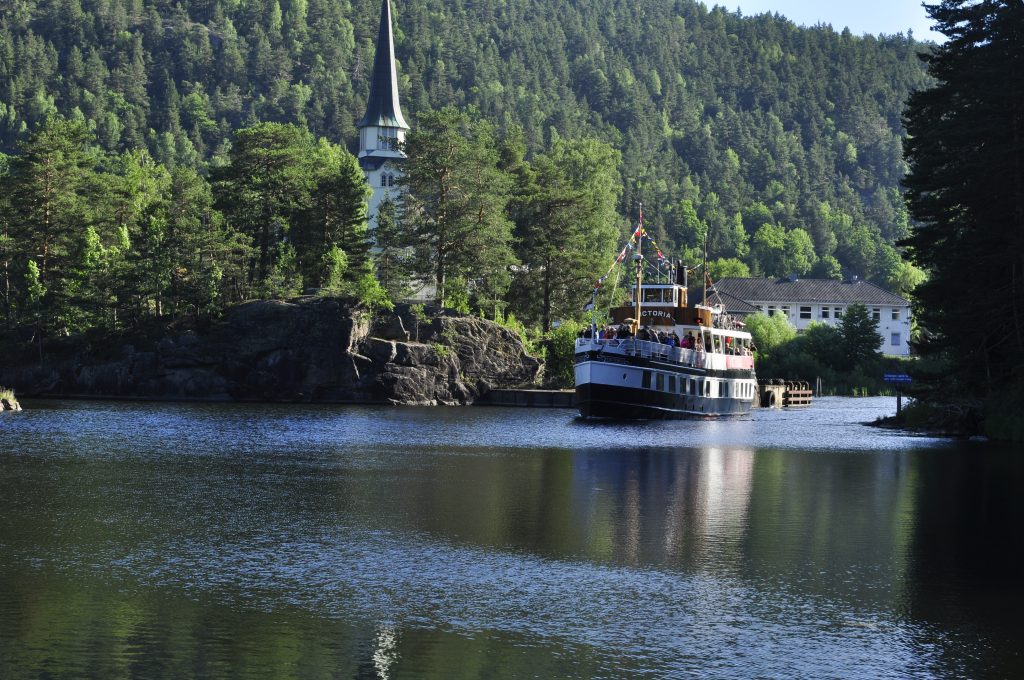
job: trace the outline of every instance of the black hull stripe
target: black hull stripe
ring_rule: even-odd
[[[576,387],[574,405],[584,417],[619,419],[676,419],[738,415],[748,414],[751,407],[751,400],[734,398],[714,398],[692,395],[680,395],[643,389],[587,383]]]

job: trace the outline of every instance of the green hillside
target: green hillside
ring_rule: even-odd
[[[665,243],[694,246],[705,224],[711,228],[712,257],[739,258],[755,273],[780,274],[793,270],[836,276],[836,259],[846,271],[899,285],[899,261],[889,244],[907,234],[908,218],[897,186],[906,169],[901,155],[901,115],[908,93],[928,81],[916,54],[929,46],[906,36],[858,37],[826,27],[799,28],[778,16],[745,17],[685,0],[507,0],[421,0],[394,3],[401,92],[407,115],[448,105],[473,106],[502,129],[522,127],[528,153],[543,150],[555,132],[563,138],[597,136],[622,152],[620,213],[629,217],[643,201],[647,222]],[[0,150],[13,154],[30,129],[53,111],[87,121],[100,147],[112,151],[145,147],[161,165],[204,168],[226,163],[235,130],[262,121],[291,122],[354,150],[355,126],[367,93],[379,5],[375,0],[11,0],[0,5]]]

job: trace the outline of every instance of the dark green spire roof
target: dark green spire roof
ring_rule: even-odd
[[[394,58],[394,49],[389,0],[383,0],[369,97],[365,114],[356,125],[361,128],[371,126],[409,128],[402,115],[400,107]]]

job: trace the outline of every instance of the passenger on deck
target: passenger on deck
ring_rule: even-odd
[[[689,349],[695,349],[695,339],[692,331],[689,331],[685,339],[685,347]]]

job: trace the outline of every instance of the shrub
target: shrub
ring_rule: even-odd
[[[548,333],[546,337],[545,345],[547,349],[546,370],[549,382],[558,387],[569,388],[573,386],[575,382],[574,374],[575,356],[575,342],[579,332],[586,325],[573,321],[564,321],[559,326]]]

